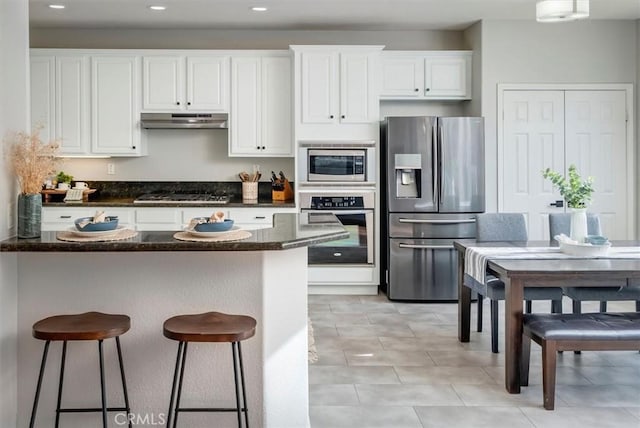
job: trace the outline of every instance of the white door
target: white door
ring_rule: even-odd
[[[371,97],[373,94],[371,81],[372,75],[369,62],[370,55],[366,53],[364,54],[342,53],[340,56],[340,116],[339,121],[342,123],[366,123],[371,122]]]
[[[231,127],[229,131],[230,137],[230,155],[258,155],[262,153],[261,128],[261,59],[257,57],[239,57],[231,59],[231,79],[232,83],[231,94]]]
[[[425,85],[424,96],[427,98],[470,98],[469,78],[467,76],[467,56],[460,56],[456,57],[450,56],[435,56],[425,59]]]
[[[287,57],[262,58],[262,141],[265,148],[264,153],[277,156],[293,156],[292,119],[292,98],[291,93],[292,85],[291,58]]]
[[[416,98],[422,96],[423,88],[423,61],[422,57],[411,56],[401,57],[391,57],[383,53],[382,66],[382,82],[381,97],[411,97]]]
[[[85,154],[89,152],[90,130],[89,109],[88,56],[58,56],[56,62],[56,136],[60,141],[60,152],[64,154]]]
[[[603,234],[611,239],[628,239],[627,226],[627,192],[628,186],[627,157],[632,155],[626,152],[626,124],[625,91],[611,91],[567,91],[565,96],[566,108],[566,128],[565,132],[566,150],[566,165],[575,164],[582,177],[590,176],[594,178],[594,198],[588,207],[589,212],[599,213]]]
[[[550,181],[543,178],[542,171],[548,167],[556,171],[565,171],[564,152],[564,91],[505,91],[503,99],[504,112],[503,123],[503,154],[499,172],[501,204],[499,212],[522,212],[527,216],[529,239],[548,239],[548,212],[564,212],[564,208],[550,206],[551,203],[562,199],[552,186]]]
[[[228,110],[229,87],[228,83],[229,69],[229,56],[223,56],[217,57],[213,56],[205,57],[187,57],[187,109],[214,112],[218,111],[227,112]]]
[[[338,88],[337,84],[338,77],[337,54],[332,52],[304,52],[301,54],[302,88],[301,100],[302,106],[302,123],[335,123],[337,119],[339,105],[337,99]]]
[[[185,109],[184,94],[185,90],[184,75],[184,58],[177,56],[163,56],[157,57],[143,57],[143,109],[153,111],[177,111]]]
[[[549,180],[542,179],[542,171],[548,167],[566,175],[569,166],[575,163],[582,178],[593,176],[595,190],[592,203],[588,207],[589,212],[597,213],[601,218],[603,233],[611,239],[629,239],[627,191],[631,179],[626,167],[628,154],[626,150],[626,96],[624,91],[528,91],[508,90],[503,93],[503,124],[502,161],[499,167],[499,212],[524,212],[527,216],[530,239],[549,239],[547,212],[565,212],[566,207],[558,208],[550,204],[562,199]]]

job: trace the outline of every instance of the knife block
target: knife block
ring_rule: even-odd
[[[284,183],[283,190],[276,190],[272,189],[272,201],[285,201],[293,199],[293,192],[289,181],[285,178]],[[279,180],[274,184],[281,184],[283,183]]]

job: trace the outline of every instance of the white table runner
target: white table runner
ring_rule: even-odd
[[[574,256],[562,253],[558,247],[467,247],[465,253],[465,273],[473,277],[476,281],[484,283],[486,274],[486,264],[488,259],[581,259],[585,257]],[[611,247],[607,255],[595,257],[599,259],[640,259],[640,247]]]

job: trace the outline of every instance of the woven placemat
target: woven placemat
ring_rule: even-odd
[[[136,230],[126,229],[115,230],[113,234],[102,235],[97,237],[87,236],[80,236],[72,232],[64,231],[58,232],[56,236],[58,240],[76,242],[100,242],[122,240],[128,239],[136,236],[138,233]]]
[[[173,236],[175,239],[184,241],[205,242],[215,242],[234,241],[246,239],[252,236],[251,232],[244,230],[234,230],[227,233],[221,233],[220,235],[208,237],[195,236],[185,231],[175,233]]]

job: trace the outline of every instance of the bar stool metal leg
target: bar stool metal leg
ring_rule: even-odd
[[[178,345],[178,349],[176,358],[176,362],[172,384],[172,388],[171,392],[169,409],[167,417],[167,421],[166,428],[171,428],[171,422],[174,409],[173,408],[175,394],[181,358],[184,342],[180,341]]]
[[[101,390],[101,395],[102,409],[101,407],[103,423],[103,428],[108,428],[107,416],[106,395],[106,391],[104,369],[103,342],[103,339],[98,341],[99,355],[100,374]]]
[[[123,389],[123,394],[126,412],[128,422],[128,427],[132,428],[132,423],[129,417],[130,410],[130,406],[124,369],[122,354],[120,342],[118,336],[115,337],[116,343],[119,363]]]
[[[245,379],[244,374],[243,361],[241,347],[241,343],[237,342],[239,358],[240,368],[240,374],[242,389],[242,395],[244,406],[243,410],[245,413],[245,420],[246,428],[249,428],[248,415],[248,406],[246,398],[246,394]]]
[[[58,393],[56,411],[55,428],[59,427],[60,412],[61,404],[61,397],[63,388],[64,372],[65,366],[67,345],[67,341],[63,341],[62,353],[60,371]]]
[[[34,399],[30,421],[29,428],[33,428],[35,421],[39,397],[41,390],[42,380],[46,363],[47,356],[50,343],[48,339],[45,343],[41,365],[38,379],[36,391]]]
[[[232,346],[233,361],[234,381],[235,386],[236,408],[237,418],[238,424],[238,428],[242,428],[242,421],[241,417],[242,411],[242,406],[240,402],[239,382],[238,375],[238,370],[237,366],[238,364],[238,360],[236,350],[236,346],[237,342],[232,342],[231,346]]]
[[[175,414],[173,428],[176,428],[177,426],[178,415],[180,410],[180,404],[182,388],[185,366],[186,356],[187,352],[188,342],[184,342],[182,358],[178,386],[176,401]]]

